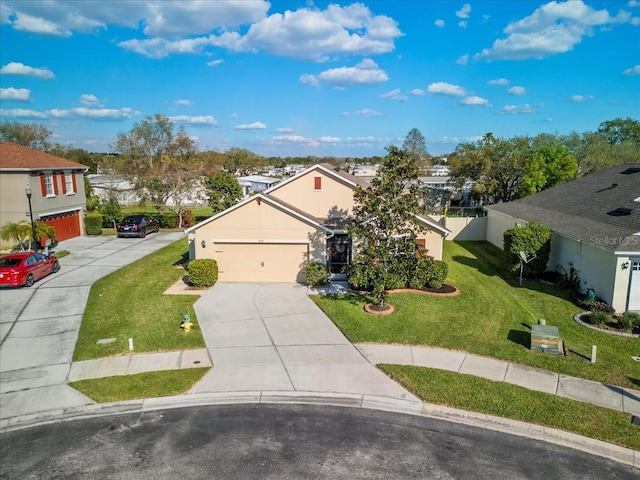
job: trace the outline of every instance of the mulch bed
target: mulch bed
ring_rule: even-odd
[[[369,303],[364,306],[364,310],[368,313],[375,315],[387,315],[392,313],[396,310],[392,305],[386,304],[381,306],[375,304]]]
[[[443,284],[442,288],[436,289],[412,289],[408,288],[402,289],[396,289],[388,290],[388,293],[417,293],[429,295],[440,296],[454,296],[460,293],[458,288],[452,285],[447,284]],[[350,290],[354,293],[363,295],[367,295],[371,294],[371,291]]]

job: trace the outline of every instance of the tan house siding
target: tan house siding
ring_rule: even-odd
[[[429,231],[425,233],[418,236],[418,239],[425,239],[425,247],[427,251],[428,255],[432,256],[437,260],[442,260],[443,250],[443,238],[441,234],[437,232]]]
[[[344,182],[329,175],[320,169],[315,169],[304,174],[298,175],[290,182],[277,186],[273,190],[268,192],[269,196],[291,205],[315,218],[342,218],[352,215],[354,203],[353,196],[353,187]],[[317,183],[320,178],[320,189],[316,189]]]

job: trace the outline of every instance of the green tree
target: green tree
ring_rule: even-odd
[[[368,188],[358,188],[354,193],[354,216],[356,221],[347,228],[357,248],[351,267],[351,273],[371,284],[378,305],[384,305],[388,288],[398,281],[393,277],[401,272],[404,260],[415,256],[416,238],[423,229],[415,216],[421,211],[419,189],[419,171],[415,156],[391,145],[379,168],[379,176],[373,180]]]
[[[121,219],[122,215],[122,207],[115,193],[110,192],[106,200],[100,203],[98,209],[102,216],[104,221],[109,223],[113,225],[113,228],[116,228],[116,223]]]
[[[518,191],[518,197],[522,197],[557,186],[575,177],[578,170],[578,162],[565,145],[555,145],[553,146],[546,146],[534,153],[530,161],[526,163],[526,170]]]
[[[416,128],[412,128],[407,135],[401,148],[409,154],[415,156],[418,166],[425,167],[429,165],[429,155],[427,151],[426,142],[424,137],[420,131]]]
[[[182,216],[186,201],[200,180],[202,165],[196,154],[196,145],[183,128],[175,130],[173,123],[168,117],[158,114],[146,117],[142,122],[135,124],[129,133],[119,133],[116,142],[111,148],[121,154],[114,163],[115,171],[132,181],[134,189],[143,202],[149,203],[157,208],[160,214],[167,207],[167,203],[170,199],[179,221],[178,227],[182,228]]]
[[[264,166],[265,162],[261,157],[246,149],[236,147],[232,147],[224,153],[225,156],[224,167],[227,172],[234,173],[238,172],[244,175],[249,174],[251,171],[260,166]]]
[[[209,203],[213,210],[214,214],[224,210],[236,204],[242,197],[242,189],[234,175],[228,172],[222,172],[214,174],[208,175],[205,181]]]
[[[597,129],[596,133],[605,137],[610,144],[615,145],[620,145],[626,142],[629,142],[637,147],[640,147],[640,121],[628,117],[624,119],[620,118],[602,122]]]
[[[25,251],[28,244],[28,240],[31,236],[31,224],[25,220],[17,222],[10,222],[4,225],[0,230],[0,239],[7,241],[15,240],[19,246],[21,250]]]
[[[0,140],[6,142],[12,142],[30,148],[43,151],[47,151],[50,146],[49,137],[54,133],[42,125],[34,123],[24,123],[5,121],[0,124]]]
[[[531,261],[524,265],[524,271],[539,274],[544,272],[550,256],[550,246],[551,230],[543,225],[533,222],[531,222],[524,226],[519,226],[508,229],[503,232],[503,241],[505,261],[509,270],[514,272],[519,270],[522,261],[520,257],[520,252],[522,252],[529,258],[536,256]]]

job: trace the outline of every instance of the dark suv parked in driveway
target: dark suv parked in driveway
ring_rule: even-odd
[[[147,216],[141,215],[132,215],[124,218],[121,222],[116,224],[117,236],[120,237],[133,236],[143,238],[145,237],[147,233],[158,232],[159,230],[159,223],[157,220]]]

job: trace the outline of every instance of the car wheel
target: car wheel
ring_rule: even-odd
[[[159,233],[159,225],[156,225],[155,232],[155,233]]]
[[[146,229],[143,229],[140,233],[140,238],[145,238],[146,236]]]
[[[56,261],[53,265],[53,273],[57,273],[60,269],[60,265],[59,262]]]
[[[29,273],[27,277],[25,282],[25,286],[27,287],[31,287],[34,283],[34,278],[33,274]]]

